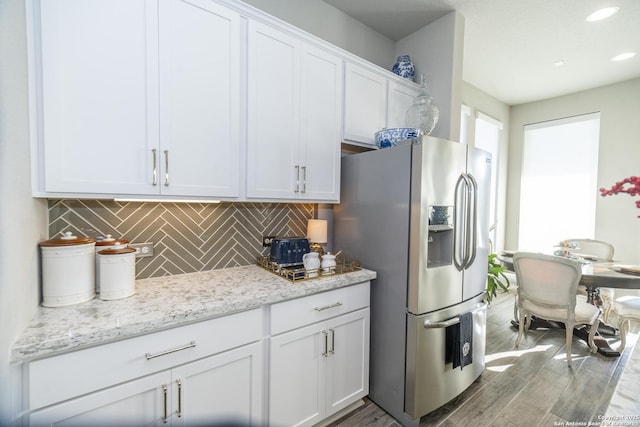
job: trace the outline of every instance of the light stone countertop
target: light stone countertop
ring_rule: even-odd
[[[257,266],[243,266],[209,271],[136,280],[136,294],[124,299],[105,301],[96,298],[87,302],[66,307],[53,308],[39,307],[36,314],[12,347],[11,360],[15,362],[23,362],[106,343],[260,307],[374,279],[377,273],[365,269],[354,272],[329,276],[293,283]]]

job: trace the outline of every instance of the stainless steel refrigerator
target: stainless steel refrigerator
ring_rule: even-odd
[[[364,266],[378,273],[371,287],[371,319],[370,398],[406,426],[417,425],[420,417],[442,406],[466,389],[484,370],[486,322],[486,305],[483,298],[487,275],[491,155],[463,144],[424,136],[421,142],[404,141],[396,147],[343,156],[342,161],[341,204],[334,206],[334,249],[343,251],[344,255],[361,260]],[[459,326],[462,318],[468,326],[471,317],[472,339],[466,349],[472,362],[455,368],[448,350],[452,345],[450,330]]]

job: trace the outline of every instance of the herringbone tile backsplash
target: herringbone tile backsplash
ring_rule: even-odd
[[[114,237],[125,239],[132,243],[154,242],[154,257],[138,258],[136,262],[136,278],[139,279],[254,264],[257,256],[268,254],[268,248],[262,248],[262,235],[287,236],[306,236],[307,219],[314,217],[314,204],[250,203],[183,203],[119,202],[108,200],[49,200],[49,235],[54,237],[65,231],[72,231],[75,235],[93,237],[110,234]]]

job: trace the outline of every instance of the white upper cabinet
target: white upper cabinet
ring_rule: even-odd
[[[300,195],[302,199],[325,201],[339,201],[340,177],[340,150],[342,115],[343,67],[342,60],[336,56],[310,46],[303,46],[302,55],[300,121],[300,162],[303,167],[302,176],[303,180]]]
[[[406,122],[406,113],[410,106],[413,105],[414,98],[418,95],[420,89],[413,85],[408,83],[406,84],[393,81],[389,81],[389,89],[388,114],[386,128],[407,127]]]
[[[347,62],[345,69],[344,125],[343,136],[344,141],[375,146],[375,133],[384,128],[406,127],[405,114],[407,110],[413,103],[413,99],[418,93],[418,86],[411,82],[397,81],[396,77],[377,72],[370,68]]]
[[[39,65],[37,129],[39,150],[43,155],[39,162],[41,175],[39,189],[47,193],[63,193],[235,197],[239,195],[240,165],[240,15],[209,1],[153,0],[45,0],[33,4],[39,7],[39,26],[34,24],[35,42],[35,63]]]
[[[345,69],[344,125],[343,138],[347,141],[358,142],[375,145],[374,133],[386,127],[387,103],[387,80],[384,75],[376,73],[370,70],[347,61]]]
[[[235,197],[239,196],[240,180],[240,19],[238,14],[211,1],[201,0],[162,0],[160,4],[160,143],[161,154],[159,185],[162,194],[196,196]]]
[[[40,4],[40,27],[34,29],[40,44],[39,56],[36,48],[36,63],[40,65],[41,80],[37,83],[40,91],[38,130],[43,157],[41,165],[44,169],[44,190],[48,192],[67,192],[108,193],[116,190],[129,194],[150,192],[150,181],[147,177],[147,166],[152,148],[158,145],[158,101],[157,2],[144,0],[83,1],[73,0],[45,0],[35,4]]]
[[[289,25],[234,0],[27,0],[32,153],[33,194],[37,197],[119,198],[123,197],[261,201],[340,202],[340,150],[342,141],[374,147],[374,133],[386,127],[404,127],[404,115],[412,100],[412,84]]]
[[[300,39],[263,23],[250,20],[248,39],[248,128],[247,155],[247,198],[316,201],[339,201],[340,130],[341,125],[342,61],[338,56],[314,47]]]

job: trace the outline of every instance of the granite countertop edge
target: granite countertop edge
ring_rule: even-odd
[[[11,363],[23,363],[39,359],[177,327],[258,308],[265,306],[375,279],[376,272],[365,269],[348,273],[306,280],[294,283],[256,266],[243,266],[200,272],[136,280],[136,293],[131,297],[110,301],[105,301],[95,298],[89,301],[71,306],[55,308],[40,307],[11,348]]]

